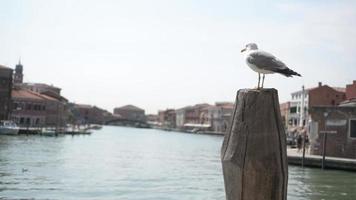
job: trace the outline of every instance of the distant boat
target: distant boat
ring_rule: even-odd
[[[19,127],[12,121],[8,121],[2,120],[4,121],[0,121],[0,135],[17,135],[19,131]]]
[[[103,129],[102,128],[102,126],[100,125],[93,125],[91,126],[90,126],[86,129],[90,130],[88,129],[97,130]]]
[[[45,131],[44,129],[41,133],[41,135],[46,136],[58,136],[58,134],[55,130],[47,129]]]

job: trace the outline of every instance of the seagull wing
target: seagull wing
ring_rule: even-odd
[[[261,51],[254,51],[249,54],[247,58],[247,61],[252,64],[261,69],[268,71],[279,73],[288,77],[291,77],[292,75],[301,76],[301,75],[288,68],[284,63],[271,54],[267,52]]]

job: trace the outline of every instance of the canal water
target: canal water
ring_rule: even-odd
[[[197,135],[163,131],[150,129],[139,129],[119,127],[105,127],[101,130],[94,131],[92,135],[48,137],[40,136],[0,136],[0,199],[85,199],[173,200],[225,200],[223,179],[219,153],[223,138],[219,136]],[[289,171],[288,200],[295,200],[303,199],[312,200],[356,200],[356,173],[340,171],[324,171],[317,169],[306,169],[290,166]]]

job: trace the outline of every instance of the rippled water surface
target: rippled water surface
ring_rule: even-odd
[[[150,129],[140,129],[116,127],[105,127],[99,131],[95,131],[92,135],[80,136],[43,137],[39,136],[0,136],[0,199],[115,199],[194,200],[225,199],[222,171],[219,154],[223,137],[218,136],[198,135],[162,131]],[[323,199],[338,200],[356,199],[356,173],[337,171],[324,171],[317,169],[305,169],[289,166],[289,175],[288,199],[293,200],[302,199],[319,200]]]

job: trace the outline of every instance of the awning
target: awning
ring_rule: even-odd
[[[208,128],[212,126],[209,124],[199,124],[187,123],[183,125],[185,126],[183,127],[187,127],[202,128]]]

